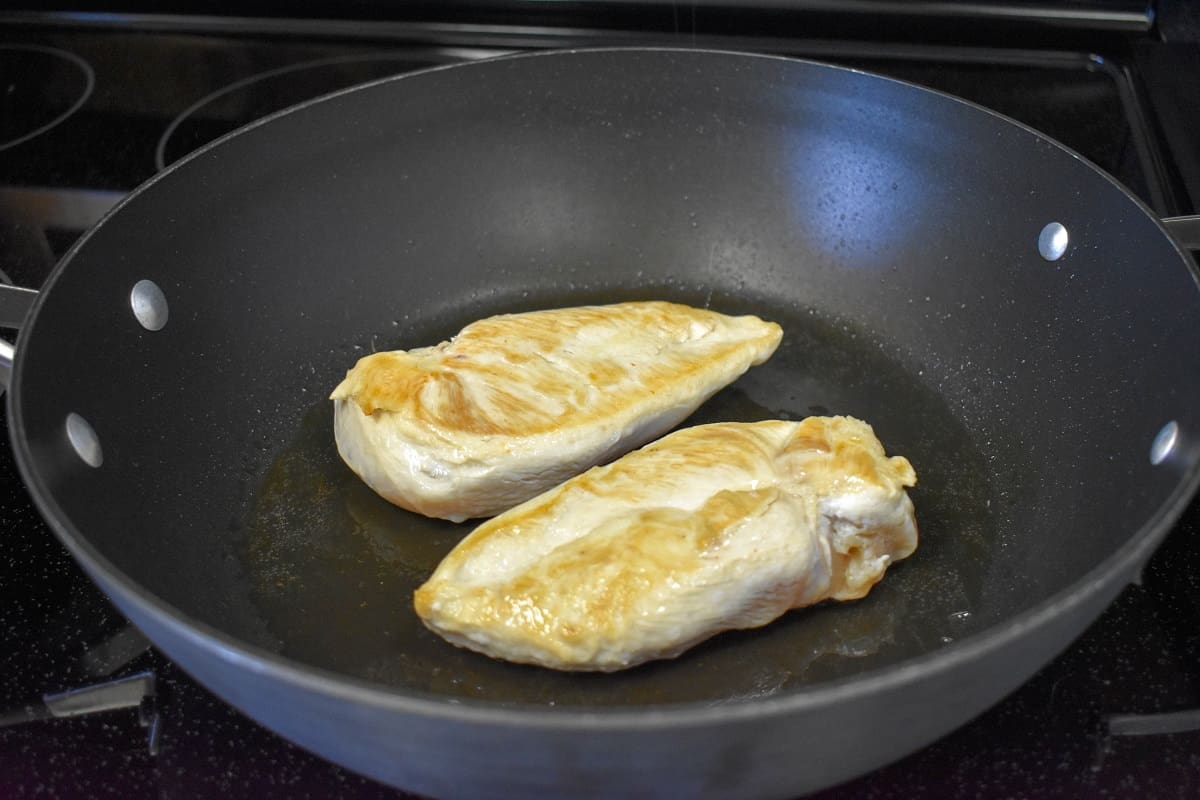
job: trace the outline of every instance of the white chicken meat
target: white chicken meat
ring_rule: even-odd
[[[906,491],[917,479],[910,462],[901,456],[888,457],[869,424],[850,417],[811,417],[804,420],[702,425],[677,431],[606,466],[597,467],[479,526],[449,553],[413,599],[422,622],[450,642],[502,659],[565,670],[613,671],[678,654],[720,631],[763,626],[791,609],[826,601],[862,598],[893,563],[914,553],[918,538],[913,506]]]
[[[497,514],[587,469],[647,442],[678,424],[710,396],[771,356],[783,336],[779,325],[751,316],[733,316],[673,303],[652,301],[559,309],[495,316],[470,324],[449,342],[405,351],[380,352],[362,358],[333,392],[335,440],[341,457],[373,490],[394,504],[428,516],[456,520]]]

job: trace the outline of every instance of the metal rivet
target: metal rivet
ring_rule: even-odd
[[[69,441],[79,458],[91,467],[98,468],[103,462],[103,455],[97,434],[90,424],[79,414],[72,412],[66,418],[65,430]]]
[[[1069,235],[1065,227],[1060,222],[1050,222],[1041,231],[1038,238],[1038,249],[1041,256],[1048,261],[1056,261],[1064,255],[1069,242]]]
[[[1154,465],[1159,465],[1172,454],[1177,444],[1179,437],[1179,425],[1174,421],[1170,421],[1162,427],[1155,437],[1150,448],[1150,462]]]
[[[133,287],[130,294],[130,302],[134,315],[144,328],[151,331],[161,330],[168,322],[168,306],[166,298],[159,286],[151,280],[144,279],[138,281]]]

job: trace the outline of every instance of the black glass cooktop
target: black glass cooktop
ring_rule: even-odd
[[[0,267],[17,283],[37,287],[69,244],[121,196],[171,162],[230,130],[295,102],[386,75],[505,52],[504,43],[342,39],[220,32],[138,32],[118,26],[78,28],[0,25]],[[193,682],[134,631],[81,573],[31,507],[4,439],[0,449],[0,796],[211,797],[393,797],[397,793],[307,754],[240,715]],[[1200,511],[1195,504],[1143,574],[1081,639],[1016,693],[956,733],[894,765],[819,795],[823,798],[1200,796],[1200,733],[1194,732],[1200,697]],[[876,71],[958,94],[1046,132],[1102,166],[1163,215],[1182,211],[1154,121],[1140,98],[1138,76],[1121,60],[1087,52],[939,47],[774,40],[757,44],[767,51],[811,57]],[[97,696],[55,694],[107,683],[111,687]],[[100,714],[55,716],[106,703],[113,708]],[[542,43],[572,44],[569,31]]]

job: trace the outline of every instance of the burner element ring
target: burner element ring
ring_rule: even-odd
[[[91,96],[95,86],[95,74],[91,65],[81,57],[59,48],[37,45],[0,44],[0,62],[13,59],[18,63],[0,71],[12,77],[0,85],[0,152],[12,148],[51,130],[78,111]],[[22,95],[38,91],[49,107],[31,111],[26,109],[28,99]]]

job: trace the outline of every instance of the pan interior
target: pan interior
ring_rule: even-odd
[[[1188,452],[1159,469],[1146,456],[1155,433],[1171,419],[1185,432],[1200,430],[1200,364],[1192,355],[1200,317],[1195,280],[1150,216],[1103,176],[1035,134],[949,99],[866,75],[777,59],[649,51],[518,58],[418,75],[345,93],[248,130],[176,168],[128,202],[63,263],[20,342],[11,409],[22,466],[62,515],[60,531],[102,582],[121,579],[183,629],[193,623],[316,668],[413,692],[507,704],[580,706],[727,702],[810,687],[888,667],[994,629],[1022,612],[1085,584],[1153,519],[1196,458]],[[654,297],[777,320],[786,332],[778,354],[705,404],[693,422],[848,413],[872,423],[888,450],[914,462],[921,546],[862,601],[796,612],[761,630],[723,635],[674,660],[614,675],[563,675],[458,651],[421,627],[411,609],[411,592],[468,528],[411,516],[377,499],[337,460],[327,394],[358,357],[373,350],[433,344],[489,313]],[[150,332],[129,313],[130,287],[153,279],[171,305],[168,325]],[[62,423],[73,412],[87,420],[103,444],[104,465],[90,468],[71,452]],[[1037,233],[1052,220],[1070,229],[1071,249],[1053,264],[1038,255]]]
[[[896,566],[865,600],[797,611],[760,630],[724,634],[677,659],[610,675],[567,674],[501,662],[451,646],[422,627],[411,606],[412,592],[473,525],[432,520],[401,510],[380,499],[342,464],[333,445],[331,404],[321,396],[306,408],[266,466],[248,504],[245,539],[238,551],[250,581],[253,600],[285,656],[342,674],[436,694],[513,704],[599,706],[728,701],[771,694],[883,667],[976,631],[982,621],[977,606],[996,537],[985,458],[942,399],[893,359],[870,336],[850,324],[726,290],[675,286],[638,289],[640,297],[665,297],[732,313],[755,313],[782,323],[786,336],[776,356],[712,398],[684,424],[727,420],[798,419],[811,414],[852,414],[870,421],[890,452],[907,455],[917,468],[920,484],[913,492],[922,537],[918,554]],[[611,300],[632,292],[534,291],[526,296],[451,309],[432,319],[409,320],[404,335],[370,336],[370,345],[388,349],[438,342],[474,318],[497,312]]]

